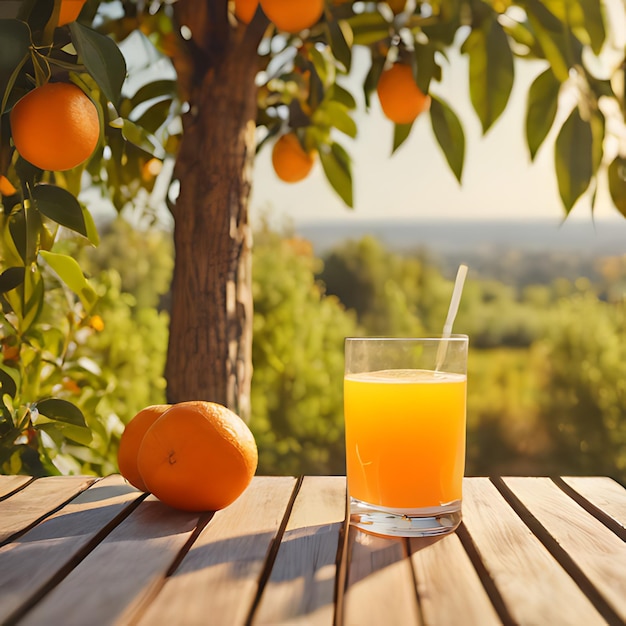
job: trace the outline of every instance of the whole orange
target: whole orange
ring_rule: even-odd
[[[58,26],[62,26],[76,20],[80,13],[86,1],[87,0],[62,0],[60,10]]]
[[[297,33],[304,29],[312,26],[319,20],[323,13],[324,7],[324,0],[260,0],[261,7],[269,20],[280,30],[292,33]]]
[[[123,477],[130,483],[137,488],[143,491],[148,491],[148,490],[139,472],[137,465],[137,460],[139,448],[146,432],[163,413],[170,408],[170,405],[151,405],[141,410],[129,421],[124,430],[120,439],[117,458],[119,470]]]
[[[272,152],[272,163],[275,171],[278,177],[285,182],[292,183],[303,180],[310,172],[314,164],[315,158],[315,153],[306,153],[295,133],[287,133],[279,138],[274,145]]]
[[[259,0],[235,0],[234,5],[234,13],[238,20],[246,24],[248,24],[252,19],[256,11],[257,7],[259,3]]]
[[[175,404],[158,419],[147,431],[140,446],[137,460],[139,471],[149,491],[166,504],[178,509],[190,511],[214,511],[224,508],[240,496],[250,483],[257,468],[258,454],[255,439],[245,422],[233,412],[220,404],[203,401],[189,401]]]
[[[71,169],[82,163],[91,156],[99,140],[100,128],[97,108],[87,95],[73,83],[49,82],[30,91],[13,106],[10,116],[11,132],[16,149],[23,158],[42,170],[59,171]]]
[[[384,71],[379,78],[377,89],[378,96],[384,115],[396,124],[411,124],[421,112],[429,108],[430,104],[430,97],[424,94],[416,84],[411,67],[401,63],[396,63],[390,68]]]

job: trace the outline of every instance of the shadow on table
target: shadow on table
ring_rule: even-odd
[[[347,564],[348,570],[347,583],[352,585],[381,570],[402,561],[409,559],[412,554],[428,547],[439,541],[446,536],[406,538],[386,537],[368,533],[351,526],[349,532],[347,551],[348,557]]]

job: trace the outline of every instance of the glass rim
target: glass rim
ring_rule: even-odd
[[[362,341],[366,342],[370,341],[405,342],[432,341],[464,341],[469,340],[469,336],[466,334],[454,333],[450,335],[436,334],[414,337],[399,337],[375,336],[359,337],[355,336],[345,337],[345,342],[354,341]]]

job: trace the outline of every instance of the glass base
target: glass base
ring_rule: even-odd
[[[461,501],[457,500],[439,507],[435,507],[408,509],[394,509],[366,503],[350,497],[350,524],[364,531],[377,535],[399,537],[428,537],[451,533],[457,528],[462,519],[461,506]]]

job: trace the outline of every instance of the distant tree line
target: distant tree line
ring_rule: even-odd
[[[470,270],[454,330],[470,335],[467,474],[606,474],[626,482],[626,256],[601,259],[596,262],[597,278],[551,276],[546,282],[519,286],[515,281],[478,277]],[[371,237],[342,243],[320,260],[307,240],[262,226],[256,231],[253,268],[254,325],[251,427],[258,441],[261,474],[342,474],[345,470],[343,431],[343,338],[354,335],[413,335],[442,332],[453,283],[423,250],[414,254],[396,254]],[[164,363],[167,346],[168,288],[172,267],[172,244],[169,232],[139,230],[118,219],[103,232],[100,247],[76,251],[96,285],[100,297],[89,327],[80,330],[72,346],[66,346],[61,366],[39,383],[76,402],[87,416],[92,435],[90,443],[44,439],[45,453],[38,456],[25,442],[2,471],[40,473],[62,472],[104,474],[114,471],[117,446],[123,426],[141,407],[165,401]],[[49,319],[46,328],[62,325],[62,320]]]

